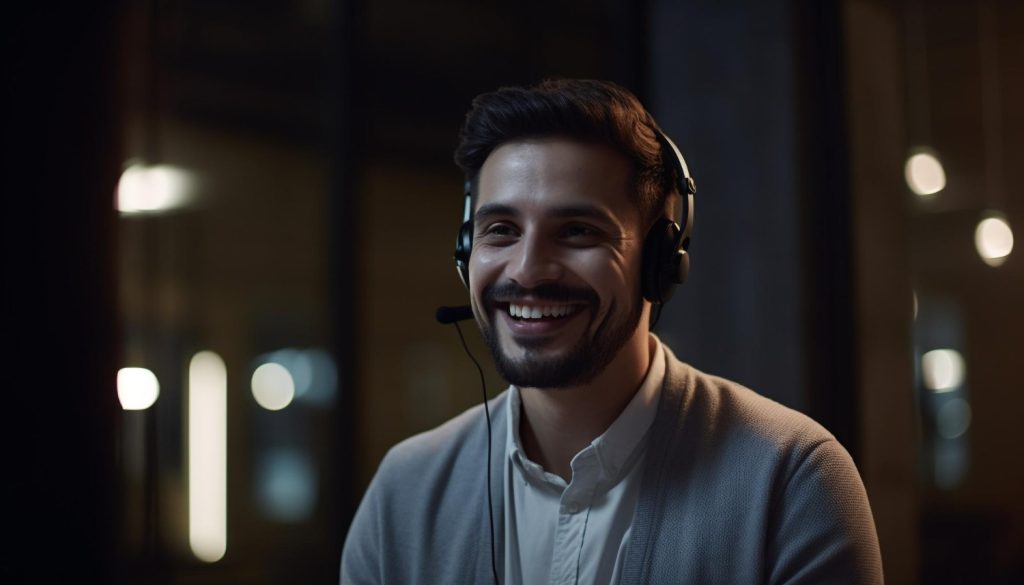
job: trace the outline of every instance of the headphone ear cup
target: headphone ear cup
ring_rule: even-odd
[[[687,251],[683,249],[679,249],[677,252],[677,266],[678,266],[676,278],[676,283],[681,284],[685,283],[687,278],[690,266],[690,258]]]
[[[461,226],[458,233],[455,246],[454,257],[458,274],[464,285],[467,289],[469,286],[469,272],[468,267],[472,248],[473,230],[473,226],[471,221],[466,221]]]
[[[642,273],[641,277],[642,293],[645,299],[654,303],[661,303],[664,283],[663,275],[666,259],[667,241],[671,234],[670,229],[675,223],[664,217],[658,219],[650,229],[645,239],[642,255]]]
[[[666,218],[659,218],[652,227],[645,239],[643,254],[642,277],[642,293],[644,298],[654,303],[663,304],[668,301],[677,285],[685,281],[689,268],[689,255],[681,245],[682,234],[678,224]]]

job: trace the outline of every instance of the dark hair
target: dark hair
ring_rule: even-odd
[[[664,209],[665,199],[671,188],[671,171],[662,166],[661,147],[655,133],[655,122],[636,97],[628,90],[611,82],[595,80],[555,79],[545,81],[534,87],[504,87],[495,92],[482,94],[476,97],[462,127],[454,157],[455,161],[475,187],[479,172],[486,159],[494,149],[512,140],[560,136],[591,142],[605,142],[632,162],[634,190],[631,194],[640,211],[644,224],[649,225]]]

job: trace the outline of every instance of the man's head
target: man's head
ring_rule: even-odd
[[[551,388],[584,384],[600,373],[630,339],[636,339],[649,306],[641,294],[642,250],[648,227],[666,213],[666,197],[673,182],[663,164],[652,118],[631,93],[613,84],[595,81],[560,80],[546,82],[533,89],[509,88],[477,97],[466,120],[455,158],[473,185],[474,202],[472,255],[469,264],[469,289],[477,319],[503,376],[518,386]]]
[[[629,194],[647,225],[664,214],[668,194],[672,188],[671,171],[662,165],[661,150],[656,134],[654,120],[635,96],[628,90],[611,82],[594,80],[557,79],[545,81],[533,88],[509,87],[477,96],[467,114],[455,153],[455,161],[472,184],[474,197],[478,192],[479,172],[490,153],[502,144],[519,139],[561,136],[585,142],[600,142],[609,145],[630,162],[632,187]]]

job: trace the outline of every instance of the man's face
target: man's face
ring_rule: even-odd
[[[635,332],[645,309],[639,286],[643,237],[639,211],[629,197],[632,188],[631,164],[608,145],[579,142],[562,137],[508,142],[491,152],[480,171],[472,253],[469,266],[471,296],[477,320],[502,375],[516,386],[546,388],[565,387],[586,383],[602,371]]]

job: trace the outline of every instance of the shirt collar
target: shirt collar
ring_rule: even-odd
[[[665,374],[665,357],[660,341],[654,334],[649,334],[649,346],[652,358],[647,372],[636,393],[621,413],[605,432],[594,440],[586,449],[593,448],[602,468],[602,475],[615,482],[635,460],[635,456],[655,417]],[[506,451],[510,460],[518,465],[527,476],[543,481],[549,480],[548,474],[538,465],[527,458],[523,450],[519,432],[522,405],[520,391],[515,385],[510,385],[508,391],[509,424],[507,428]]]

